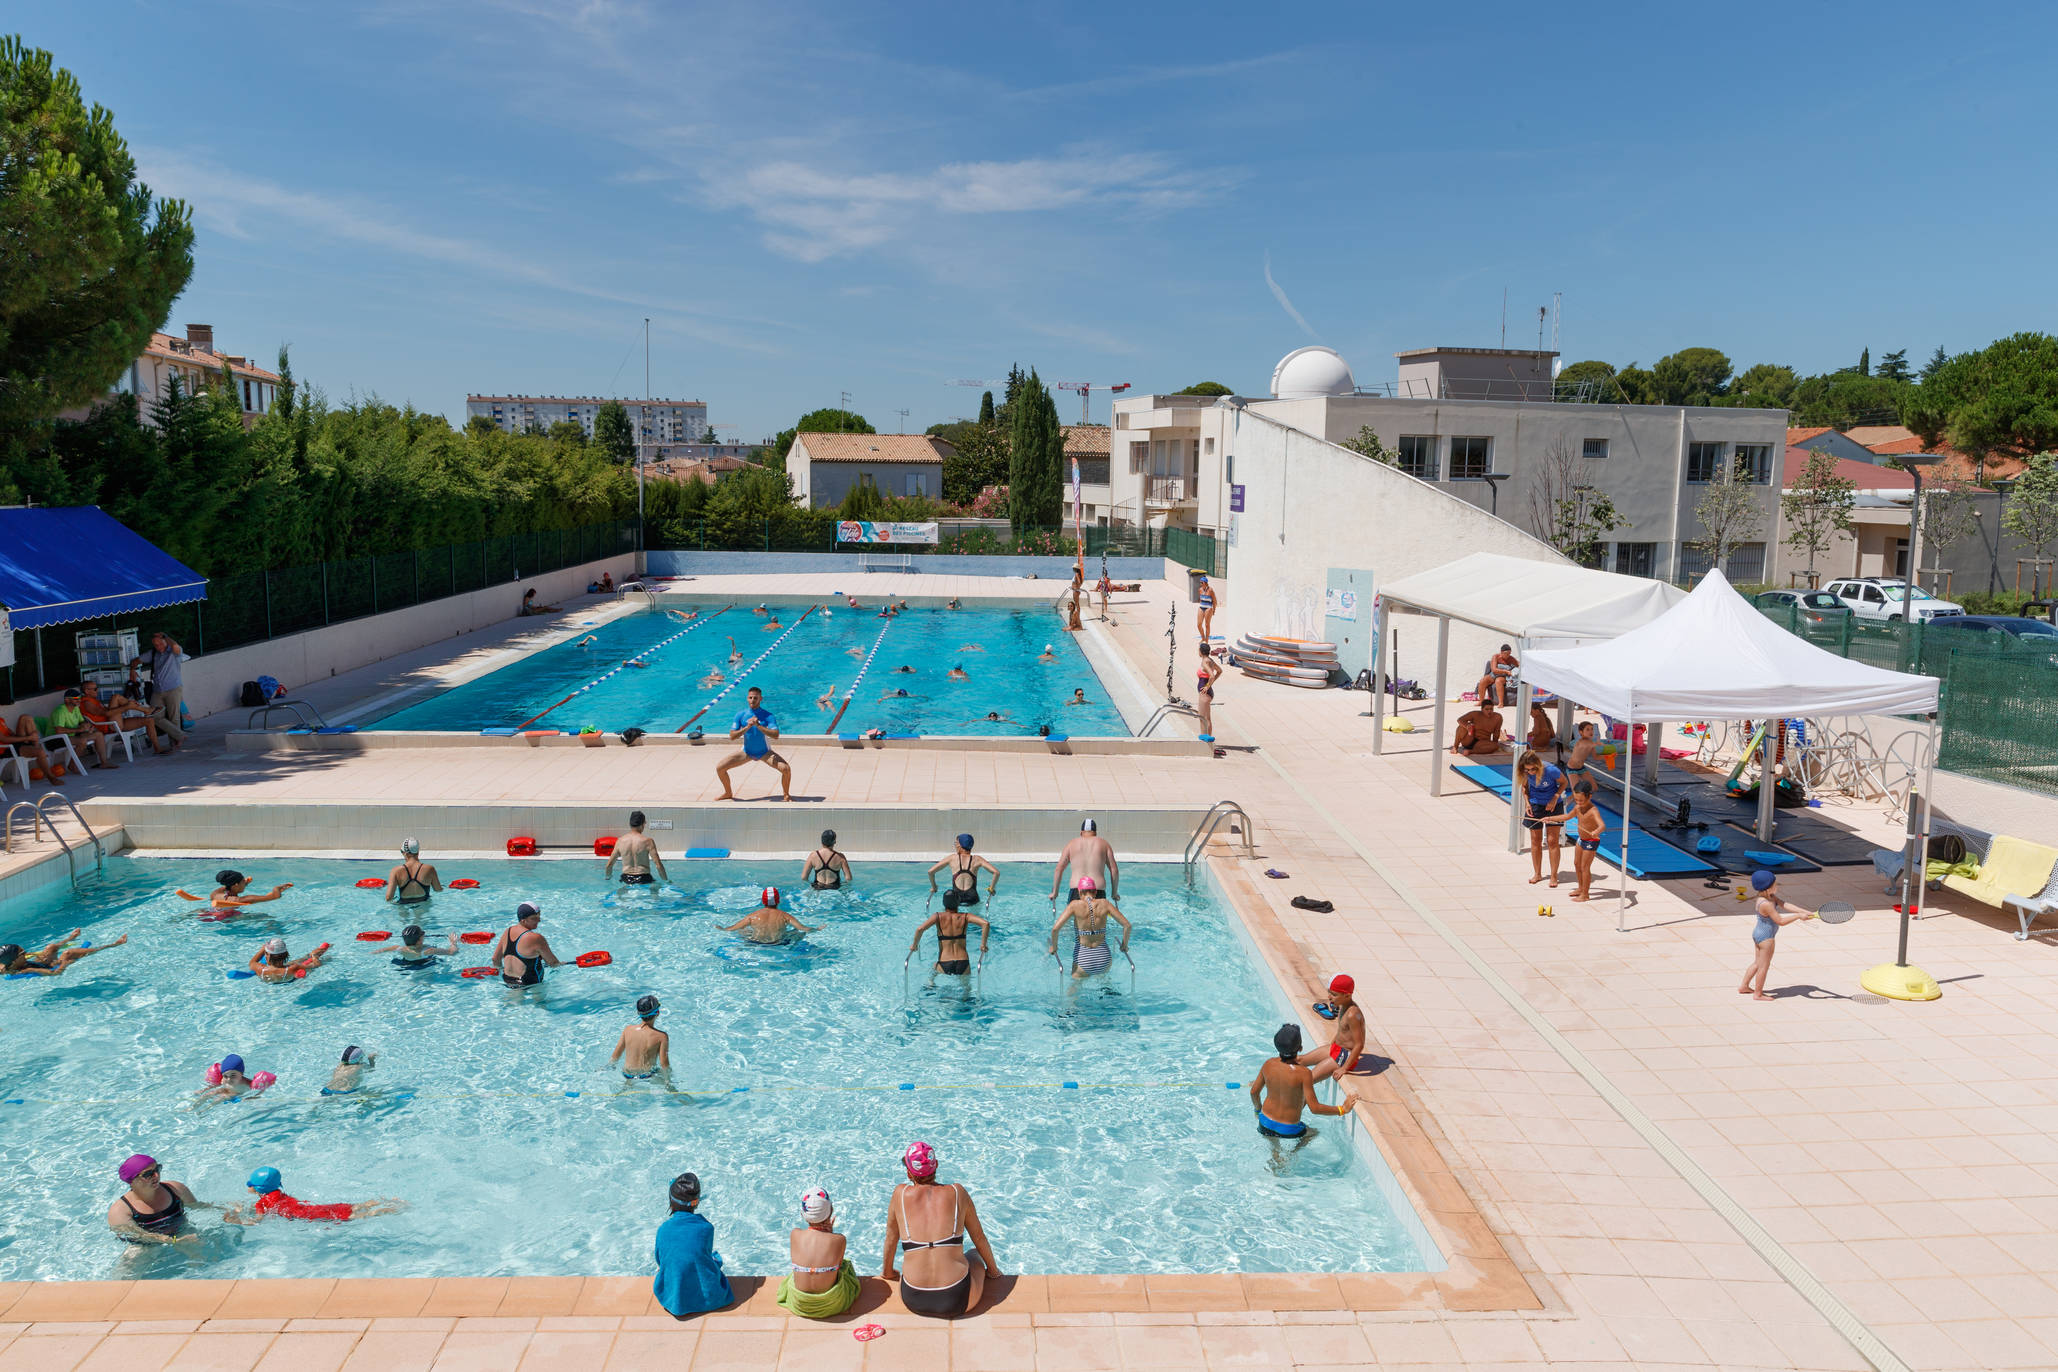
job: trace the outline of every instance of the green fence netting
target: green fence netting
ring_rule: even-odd
[[[1178,529],[1090,526],[1076,534],[1070,526],[1039,526],[1018,530],[1002,527],[955,527],[946,522],[936,545],[896,545],[893,551],[918,556],[993,555],[1075,556],[1083,545],[1086,557],[1161,556],[1218,576],[1224,574],[1222,543],[1209,535]],[[811,552],[854,554],[878,549],[873,545],[838,543],[834,519],[818,511],[792,510],[766,518],[701,517],[652,523],[646,545],[654,550]]]

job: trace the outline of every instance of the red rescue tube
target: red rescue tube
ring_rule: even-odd
[[[497,975],[498,969],[488,966],[475,966],[462,969],[460,973],[461,977],[469,979],[485,978]]]
[[[356,881],[355,886],[361,889],[380,889],[386,887],[387,881],[383,878],[369,877]]]
[[[614,836],[595,838],[593,845],[594,856],[607,857],[614,855],[617,840]]]
[[[495,937],[491,932],[483,931],[461,933],[460,938],[461,943],[478,945],[491,943]]]
[[[518,836],[507,839],[506,849],[508,856],[534,856],[538,854],[538,846],[536,840],[529,836]]]
[[[390,931],[362,931],[356,937],[357,941],[374,942],[381,942],[388,941],[392,936]]]
[[[575,961],[575,965],[582,968],[589,968],[610,965],[612,961],[611,954],[605,951],[591,951],[578,955]]]
[[[454,890],[469,890],[479,888],[480,884],[479,880],[468,878],[457,878],[448,883],[448,888]]]

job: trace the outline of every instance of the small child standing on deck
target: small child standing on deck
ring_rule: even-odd
[[[1768,870],[1758,870],[1751,876],[1751,887],[1756,897],[1754,904],[1756,916],[1753,929],[1754,960],[1739,988],[1739,994],[1751,995],[1757,1000],[1773,999],[1765,991],[1765,982],[1775,949],[1776,937],[1781,927],[1796,921],[1815,917],[1813,912],[1789,906],[1778,893],[1776,876]]]
[[[1604,818],[1594,800],[1593,784],[1589,781],[1582,780],[1573,787],[1573,813],[1578,825],[1573,856],[1576,886],[1570,900],[1584,902],[1591,899],[1592,869],[1604,829]]]

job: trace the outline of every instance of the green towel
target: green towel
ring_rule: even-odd
[[[793,1314],[810,1319],[825,1319],[841,1314],[850,1308],[860,1293],[859,1280],[850,1261],[846,1259],[842,1264],[835,1283],[828,1291],[820,1293],[806,1293],[795,1288],[790,1275],[782,1279],[775,1303]]]
[[[1975,857],[1969,854],[1955,864],[1936,858],[1928,859],[1926,866],[1926,879],[1932,881],[1940,880],[1948,876],[1958,876],[1968,879],[1976,879],[1979,871],[1979,862]]]

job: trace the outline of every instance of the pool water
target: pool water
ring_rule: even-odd
[[[1046,724],[1054,734],[1128,737],[1119,712],[1085,656],[1049,611],[911,609],[887,621],[870,611],[780,606],[778,630],[746,606],[710,605],[690,624],[655,609],[619,617],[567,641],[378,719],[373,729],[458,731],[514,727],[674,732],[695,718],[709,733],[727,730],[750,685],[759,686],[782,731],[798,734],[857,733],[876,728],[892,733],[1028,736]],[[949,680],[953,666],[962,666],[970,680]],[[1083,688],[1085,704],[1066,705]],[[1047,646],[1053,661],[1038,661]],[[623,667],[632,658],[648,666]]]
[[[7,1018],[0,1045],[0,1155],[12,1221],[0,1229],[0,1279],[642,1273],[671,1176],[695,1169],[731,1272],[778,1273],[803,1191],[826,1186],[861,1272],[875,1273],[901,1149],[918,1137],[939,1149],[945,1178],[968,1184],[1005,1272],[1422,1270],[1414,1223],[1391,1212],[1363,1140],[1326,1118],[1297,1153],[1258,1136],[1242,1084],[1260,1066],[1281,1013],[1277,986],[1249,959],[1224,907],[1168,870],[1136,865],[1123,874],[1135,965],[1068,994],[1046,949],[1048,868],[1004,865],[991,953],[972,987],[902,967],[928,888],[920,866],[858,863],[856,889],[791,897],[799,918],[825,927],[794,948],[758,949],[716,930],[754,906],[763,883],[793,881],[799,863],[673,862],[671,892],[603,885],[599,861],[444,862],[443,877],[475,876],[481,890],[440,895],[420,920],[432,933],[503,928],[517,899],[539,899],[558,955],[608,949],[612,966],[556,969],[526,992],[456,975],[487,950],[467,947],[436,972],[401,971],[353,936],[408,921],[354,881],[389,864],[316,859],[243,863],[260,888],[294,881],[284,898],[223,923],[205,923],[171,888],[209,891],[215,861],[116,858],[79,893],[55,887],[0,907],[0,937],[36,946],[82,924],[88,940],[131,939],[58,977],[0,982]],[[275,1221],[238,1229],[201,1216],[202,1244],[131,1248],[104,1226],[120,1160],[141,1150],[207,1201],[248,1201],[243,1179],[260,1164],[282,1168],[289,1193],[319,1203],[398,1195],[407,1211],[339,1226]],[[676,1092],[623,1080],[606,1058],[643,992],[664,1003]],[[298,953],[329,940],[331,963],[285,986],[225,977],[274,933]],[[230,1051],[279,1079],[261,1098],[197,1107],[204,1070]],[[347,1043],[380,1052],[361,1096],[318,1095]]]

